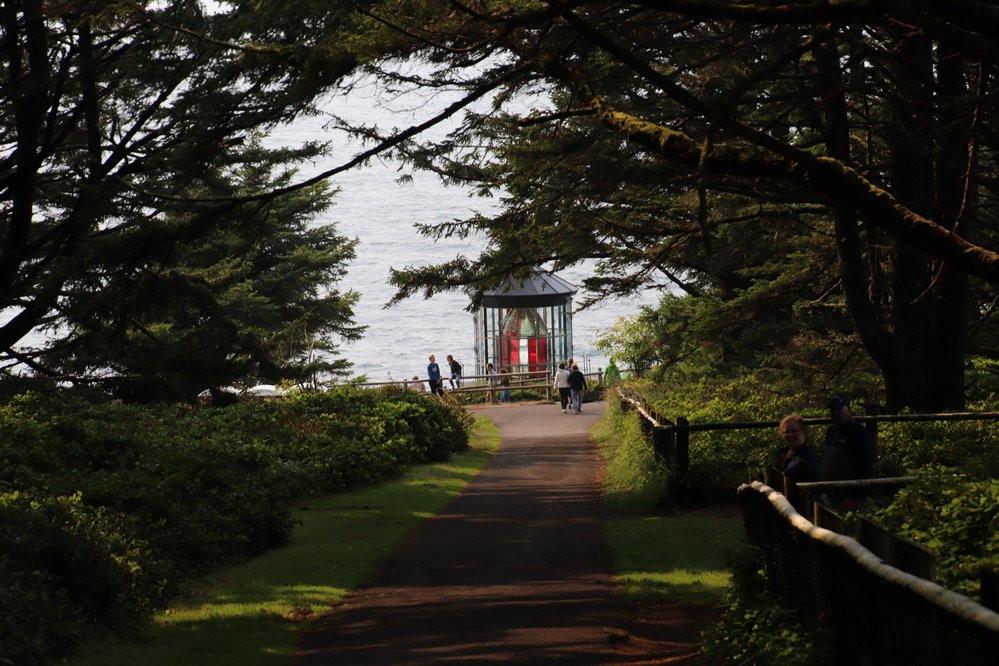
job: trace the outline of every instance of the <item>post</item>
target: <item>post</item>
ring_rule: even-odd
[[[800,504],[797,500],[797,490],[795,485],[791,478],[785,475],[781,474],[782,480],[782,490],[785,497],[792,506],[800,513],[805,513],[800,509]]]
[[[814,501],[813,506],[814,524],[839,534],[843,534],[847,532],[844,521],[836,512],[817,501]]]
[[[598,386],[603,385],[603,371],[601,367],[597,367],[597,384]]]
[[[649,438],[654,444],[655,442],[653,435],[654,428],[651,422],[643,416],[640,416],[639,421],[640,427],[643,437]]]
[[[981,573],[981,584],[980,599],[982,605],[999,613],[999,571],[992,569],[983,569]]]
[[[875,456],[878,441],[879,419],[873,418],[868,420],[864,420],[862,424],[867,431],[871,439],[872,444],[875,449]],[[883,413],[883,408],[876,405],[865,404],[864,409],[865,415],[878,416]]]
[[[653,449],[657,457],[669,463],[675,448],[676,437],[673,429],[658,427],[652,427],[651,434]],[[644,417],[641,421],[645,422]]]
[[[864,426],[867,430],[869,434],[871,439],[872,445],[876,451],[878,436],[878,428],[879,422],[875,420],[864,421]]]
[[[676,418],[676,426],[680,426],[676,429],[676,447],[675,452],[677,469],[681,474],[686,475],[689,470],[689,444],[690,432],[684,427],[689,425],[689,421],[683,416]]]

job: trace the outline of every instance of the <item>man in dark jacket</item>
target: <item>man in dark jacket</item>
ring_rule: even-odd
[[[446,359],[449,367],[450,375],[449,380],[452,389],[461,388],[462,366],[452,355],[447,355]]]
[[[573,410],[575,414],[581,414],[582,393],[586,388],[586,382],[584,374],[580,371],[577,364],[572,364],[568,379]]]
[[[822,455],[822,481],[829,481],[867,479],[872,476],[873,469],[874,447],[870,436],[866,429],[852,418],[848,398],[839,394],[829,398],[827,405],[832,423],[826,432]],[[866,496],[862,491],[853,490],[842,492],[829,492],[828,497],[831,506],[849,509],[853,508]]]

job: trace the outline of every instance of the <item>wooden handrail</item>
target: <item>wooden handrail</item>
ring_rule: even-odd
[[[646,407],[643,401],[625,395],[618,389],[621,399],[631,404],[655,426],[676,431],[696,432],[701,431],[722,430],[757,429],[776,428],[780,425],[780,420],[754,421],[741,421],[694,423],[681,422],[678,418],[676,423],[666,420],[664,424],[656,417],[649,414],[652,410]],[[855,421],[864,423],[897,422],[961,421],[968,420],[999,420],[999,411],[988,412],[949,412],[928,414],[851,415]],[[830,418],[802,418],[804,424],[815,425],[827,425],[833,423]]]
[[[490,380],[496,382],[495,387],[501,377],[505,377],[522,382],[528,379],[544,379],[538,385],[551,384],[554,376],[548,374],[544,371],[528,371],[513,373],[498,373],[482,375],[463,375],[461,378],[462,384],[471,380],[486,380],[480,386],[488,386]],[[417,380],[404,378],[399,380],[375,382],[346,382],[330,385],[333,386],[344,385],[360,387],[371,387],[410,384],[419,382],[424,383],[429,380],[425,377],[421,377]],[[595,377],[599,380],[602,376],[603,372],[582,373],[588,378]],[[442,374],[442,380],[447,381],[448,377]],[[466,390],[462,388],[453,390]]]
[[[885,564],[869,550],[852,538],[841,535],[816,525],[797,512],[782,493],[758,481],[740,486],[739,495],[746,493],[758,493],[770,504],[775,512],[783,517],[795,529],[808,538],[838,548],[860,567],[886,581],[909,590],[922,598],[928,603],[980,626],[990,632],[999,632],[999,614],[951,590]]]

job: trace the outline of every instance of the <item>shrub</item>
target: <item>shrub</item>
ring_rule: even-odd
[[[730,559],[729,566],[732,572],[732,582],[724,601],[725,609],[718,623],[703,635],[702,652],[724,663],[739,664],[779,664],[788,666],[830,663],[830,646],[827,637],[817,632],[793,610],[783,608],[779,599],[767,590],[763,557],[759,547],[748,546]]]
[[[879,425],[876,458],[877,471],[884,476],[895,476],[912,473],[929,465],[939,465],[958,469],[963,473],[975,478],[999,478],[999,449],[990,443],[999,441],[999,421],[991,420],[971,421],[941,421],[885,423]],[[989,411],[990,405],[977,404],[969,406],[969,411]]]
[[[0,568],[4,582],[0,589],[0,653],[13,664],[43,663],[47,657],[65,654],[79,640],[94,629],[131,626],[146,616],[151,601],[159,598],[162,580],[159,561],[135,531],[133,521],[113,511],[84,505],[80,494],[64,497],[47,497],[32,493],[13,492],[0,495]]]
[[[674,420],[682,415],[693,423],[776,420],[810,402],[810,398],[799,395],[789,395],[769,383],[764,376],[751,375],[732,379],[715,378],[691,380],[686,378],[655,383],[645,380],[633,380],[626,383],[626,388],[637,394],[664,418]],[[759,468],[768,463],[780,444],[775,430],[744,429],[696,432],[691,434],[689,442],[690,467],[686,478],[676,474],[670,478],[669,498],[683,498],[688,502],[709,502],[721,499],[734,499],[737,486],[746,480],[747,467]]]
[[[0,594],[0,662],[39,663],[62,654],[93,627],[122,628],[140,620],[193,577],[229,562],[241,560],[285,542],[292,529],[290,502],[297,496],[330,492],[391,478],[413,463],[443,460],[468,446],[471,417],[460,409],[409,391],[372,391],[346,387],[325,393],[303,394],[288,399],[235,405],[222,409],[195,409],[163,405],[142,407],[84,400],[63,395],[23,394],[0,406],[0,570],[4,582]]]
[[[645,439],[640,429],[637,412],[621,412],[619,401],[610,401],[605,416],[596,433],[596,437],[606,462],[605,501],[615,509],[647,510],[659,506],[665,499],[669,485],[670,473],[664,461],[656,457],[651,446]]]
[[[889,506],[874,512],[871,517],[893,532],[930,550],[937,558],[937,581],[942,585],[972,598],[979,597],[981,571],[986,568],[999,570],[999,479],[975,480],[960,477],[950,470],[938,466],[925,469],[919,480],[898,492]]]
[[[810,416],[809,406],[823,404],[820,396],[783,392],[778,382],[771,383],[765,372],[736,378],[702,378],[655,382],[636,380],[627,382],[626,388],[639,395],[658,413],[671,420],[683,415],[692,423],[747,421],[777,421],[786,413],[797,412]],[[875,458],[875,475],[896,476],[909,474],[929,464],[959,467],[962,472],[975,478],[987,479],[999,477],[999,448],[984,443],[999,441],[999,421],[992,420],[880,423]],[[685,480],[675,477],[669,495],[685,492],[690,500],[732,498],[738,485],[745,480],[747,467],[759,471],[771,462],[776,451],[783,446],[774,429],[741,429],[694,432],[690,438],[690,470]],[[812,442],[821,447],[824,428],[813,426],[810,435]],[[991,405],[970,405],[969,411],[988,411]],[[821,410],[811,409],[811,415],[825,417]],[[674,487],[684,480],[687,488]]]

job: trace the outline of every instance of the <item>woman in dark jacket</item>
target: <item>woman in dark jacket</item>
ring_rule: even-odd
[[[779,431],[787,446],[777,454],[774,465],[777,470],[795,482],[804,482],[817,480],[819,467],[816,449],[808,441],[808,435],[806,427],[800,415],[793,413],[784,417],[779,426]]]

